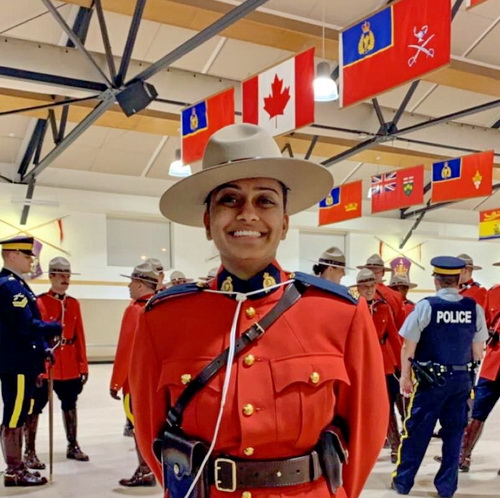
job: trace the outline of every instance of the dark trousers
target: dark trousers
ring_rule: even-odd
[[[475,389],[475,396],[472,413],[472,418],[484,422],[488,417],[500,397],[500,372],[494,381],[486,379],[480,377]]]
[[[83,385],[79,377],[75,379],[63,380],[53,380],[53,388],[61,402],[61,407],[63,411],[68,411],[76,408],[76,404],[78,396],[82,391]],[[43,379],[41,386],[37,386],[34,391],[33,397],[34,401],[32,412],[33,415],[37,415],[41,414],[48,401],[48,380]]]
[[[404,425],[404,431],[399,449],[398,464],[393,474],[393,481],[398,491],[408,493],[413,486],[415,477],[420,466],[433,432],[436,422],[440,420],[443,449],[441,465],[434,482],[440,496],[451,497],[457,489],[459,460],[462,435],[467,422],[467,401],[472,385],[470,374],[466,372],[461,372],[446,375],[446,383],[442,386],[429,386],[417,385],[409,406],[409,413]]]
[[[31,403],[36,381],[36,376],[27,374],[0,374],[2,397],[4,406],[3,411],[2,425],[8,428],[15,428],[22,427],[29,412],[31,407]]]

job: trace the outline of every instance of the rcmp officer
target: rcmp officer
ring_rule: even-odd
[[[460,278],[460,294],[467,297],[470,297],[485,309],[487,290],[472,278],[473,271],[482,269],[482,267],[475,265],[472,258],[468,255],[463,253],[457,256],[467,264],[462,271]]]
[[[77,441],[77,411],[76,407],[77,399],[88,379],[88,367],[85,336],[79,302],[66,293],[70,283],[71,275],[75,275],[71,270],[70,262],[65,257],[55,257],[49,262],[48,271],[51,287],[49,291],[37,297],[37,303],[43,319],[50,322],[61,322],[63,329],[60,345],[54,351],[54,366],[48,365],[52,369],[53,383],[54,390],[60,399],[66,436],[68,444],[66,458],[79,461],[88,461],[89,457],[82,451]],[[28,468],[37,469],[45,469],[45,464],[41,463],[36,455],[35,442],[39,415],[48,402],[48,385],[47,374],[43,374],[41,386],[35,388],[33,410],[27,418],[25,425],[25,447],[24,460]]]
[[[483,310],[474,300],[459,295],[458,291],[460,272],[466,264],[462,259],[445,256],[431,259],[437,295],[421,300],[405,322],[399,334],[404,338],[401,360],[402,370],[400,385],[403,395],[411,397],[408,417],[405,422],[405,429],[398,455],[398,464],[393,475],[392,487],[400,494],[409,494],[438,418],[442,424],[441,434],[443,445],[441,466],[434,481],[440,498],[448,498],[453,496],[457,488],[460,447],[463,430],[467,422],[467,401],[472,385],[474,362],[481,360],[484,343],[488,335]],[[411,377],[411,364],[417,377],[417,383],[414,387]]]
[[[169,280],[166,285],[166,288],[170,288],[177,285],[181,285],[192,282],[194,280],[192,279],[188,279],[183,272],[177,270],[173,270],[170,274]]]
[[[394,408],[399,394],[399,386],[398,377],[400,370],[400,360],[402,343],[395,325],[391,310],[385,301],[376,295],[376,278],[371,270],[365,269],[361,269],[356,278],[356,285],[359,295],[367,301],[377,333],[381,349],[384,362],[384,370],[386,378],[386,384],[390,402],[389,423],[387,437],[391,450],[391,459],[392,463],[396,463],[396,456],[400,441],[400,434]]]
[[[383,278],[386,271],[392,271],[392,269],[385,266],[384,262],[378,254],[374,254],[368,258],[365,265],[356,266],[359,269],[368,269],[373,272],[377,280],[377,294],[388,303],[393,313],[395,323],[398,329],[401,327],[406,317],[402,298],[400,294],[383,283]]]
[[[465,431],[460,458],[460,470],[467,473],[470,468],[472,451],[480,437],[486,420],[496,404],[500,396],[500,342],[499,338],[500,330],[500,283],[488,290],[485,304],[486,318],[490,336],[484,360],[481,369],[478,382],[475,389],[475,396],[471,419]],[[500,262],[493,264],[500,267]],[[500,469],[497,474],[500,475]]]
[[[121,400],[117,392],[122,391],[124,408],[127,419],[133,429],[135,423],[129,385],[130,361],[131,351],[140,314],[149,299],[155,294],[159,281],[160,275],[151,263],[142,263],[134,268],[131,275],[121,275],[130,279],[129,289],[131,300],[123,315],[110,385],[110,394],[114,399]],[[139,465],[132,477],[128,479],[120,479],[119,484],[126,487],[155,486],[155,477],[145,461],[135,441]]]
[[[408,291],[419,286],[416,284],[411,282],[408,276],[404,274],[394,274],[391,278],[389,286],[391,289],[396,291],[400,293],[403,299],[404,308],[406,317],[412,312],[415,307],[415,303],[407,298]]]
[[[22,428],[29,410],[38,375],[44,371],[45,353],[48,341],[61,333],[61,325],[55,322],[50,323],[42,321],[34,294],[24,280],[22,275],[30,271],[34,255],[33,251],[34,241],[33,237],[19,237],[1,242],[4,267],[0,273],[0,378],[2,386],[2,396],[4,405],[1,432],[1,441],[7,465],[4,477],[4,486],[34,486],[46,484],[48,480],[37,473],[30,473],[21,459],[22,449]]]
[[[280,240],[286,237],[289,215],[301,211],[324,197],[333,184],[329,171],[311,162],[283,157],[276,143],[264,129],[250,124],[235,124],[219,130],[210,139],[205,150],[202,171],[173,185],[163,196],[159,208],[172,221],[193,226],[205,226],[207,237],[214,242],[220,253],[222,265],[216,278],[206,285],[188,284],[171,288],[153,298],[141,316],[133,349],[130,377],[139,447],[159,479],[162,471],[151,446],[164,425],[167,412],[177,418],[171,409],[187,385],[197,389],[198,382],[190,383],[215,358],[249,329],[262,336],[236,356],[232,368],[222,368],[185,406],[181,428],[173,421],[173,432],[183,431],[186,439],[181,437],[182,462],[174,463],[179,454],[166,445],[163,452],[169,497],[186,495],[185,478],[193,484],[191,471],[186,472],[185,462],[193,462],[188,449],[194,440],[197,449],[212,441],[212,458],[198,471],[209,479],[198,481],[209,486],[205,496],[221,498],[229,494],[242,497],[300,496],[304,498],[358,497],[383,444],[387,426],[387,409],[380,406],[386,396],[381,353],[365,301],[356,303],[345,287],[305,274],[286,273],[274,258]],[[325,439],[338,441],[338,451],[326,451],[322,459],[333,464],[319,465],[317,444],[326,426]],[[340,427],[346,429],[349,461],[342,470],[343,490],[334,474],[345,455],[341,444]],[[271,312],[273,317],[272,325],[261,326]]]
[[[314,264],[313,269],[314,274],[320,277],[331,281],[340,285],[342,279],[345,275],[346,263],[345,256],[339,248],[333,246],[326,250]]]

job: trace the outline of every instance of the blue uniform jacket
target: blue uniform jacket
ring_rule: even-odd
[[[39,374],[45,370],[44,365],[46,339],[61,333],[61,327],[58,322],[42,322],[34,293],[22,278],[5,268],[0,271],[0,374]]]

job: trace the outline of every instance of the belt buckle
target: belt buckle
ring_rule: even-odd
[[[219,491],[226,492],[232,492],[236,491],[236,463],[232,460],[224,458],[217,458],[214,463],[215,484],[215,488]],[[226,487],[222,486],[222,480],[219,479],[219,472],[223,470],[225,466],[229,466],[231,475],[231,483],[230,487]]]
[[[63,337],[62,339],[61,337],[61,345],[66,345],[67,341],[67,339]]]

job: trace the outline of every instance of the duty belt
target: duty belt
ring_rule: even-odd
[[[61,339],[61,345],[73,345],[75,343],[75,339],[74,337],[69,339],[64,337],[62,338]]]
[[[233,492],[238,489],[249,488],[260,488],[292,486],[314,481],[322,476],[319,455],[315,450],[309,454],[282,460],[238,460],[228,457],[221,457],[211,460],[209,467],[209,474],[217,490],[225,492]]]
[[[470,362],[464,365],[452,365],[434,364],[434,368],[436,369],[438,373],[443,372],[441,373],[458,372],[471,372],[474,370],[475,366],[473,362]]]

